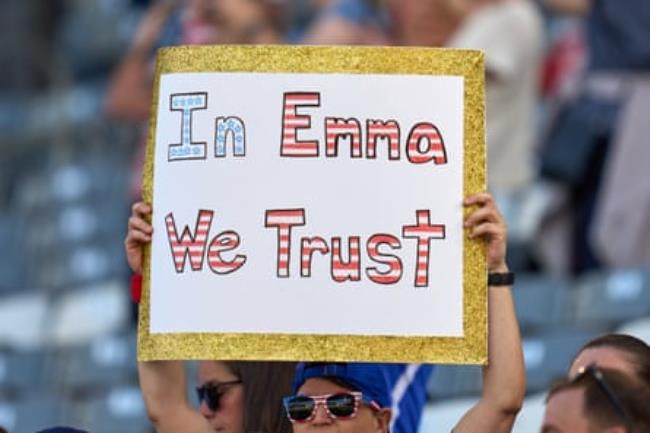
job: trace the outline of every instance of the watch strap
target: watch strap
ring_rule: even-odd
[[[513,272],[495,273],[488,273],[488,286],[513,286],[515,279],[515,275]]]

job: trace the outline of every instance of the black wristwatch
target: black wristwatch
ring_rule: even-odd
[[[515,279],[515,274],[512,272],[505,272],[503,273],[488,273],[488,286],[513,286]]]

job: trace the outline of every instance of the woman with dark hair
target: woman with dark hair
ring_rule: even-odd
[[[158,433],[175,432],[194,433],[216,431],[224,433],[290,433],[290,425],[281,412],[280,401],[282,396],[289,392],[296,364],[287,362],[268,362],[200,361],[198,374],[200,386],[196,389],[200,405],[198,412],[187,400],[185,371],[182,361],[152,361],[139,363],[140,384],[150,420],[154,425]]]
[[[633,336],[622,334],[607,334],[598,337],[586,343],[577,353],[569,369],[569,376],[573,378],[583,367],[593,364],[606,368],[618,370],[650,387],[650,346],[643,341]]]
[[[200,407],[198,411],[188,402],[185,369],[182,361],[153,361],[138,363],[140,384],[148,415],[158,433],[200,433],[214,431],[225,433],[289,433],[292,429],[281,409],[280,399],[289,393],[295,369],[295,363],[287,362],[200,361],[198,371],[199,386],[197,392]],[[143,203],[136,203],[133,207],[133,215],[129,221],[129,229],[125,243],[127,259],[132,270],[138,274],[142,269],[142,243],[150,241],[151,228],[142,217],[150,211],[150,207]]]

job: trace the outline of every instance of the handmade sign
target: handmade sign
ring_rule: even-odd
[[[141,307],[139,359],[211,359],[397,361],[482,363],[486,358],[486,265],[480,242],[469,241],[463,228],[463,197],[485,189],[483,58],[480,52],[419,48],[275,47],[224,46],[167,48],[158,53],[145,179],[145,200],[153,204],[154,238],[145,260],[144,291]]]

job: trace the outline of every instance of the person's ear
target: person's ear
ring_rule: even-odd
[[[392,415],[391,410],[387,408],[381,408],[375,415],[377,422],[376,427],[377,425],[377,432],[384,433],[388,433],[391,419]]]

